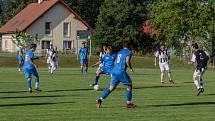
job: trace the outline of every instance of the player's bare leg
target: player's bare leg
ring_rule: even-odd
[[[85,66],[85,74],[89,73],[88,72],[88,63],[86,63]]]
[[[92,85],[91,83],[90,85],[92,88],[93,86],[98,84],[99,78],[101,74],[101,71],[97,71],[96,73],[96,77]]]
[[[84,72],[83,69],[84,71],[84,66],[85,65],[81,64],[81,74],[85,73]]]
[[[164,70],[161,71],[160,79],[162,84],[164,84],[164,80],[163,82],[164,76]]]
[[[33,78],[30,77],[28,78],[27,79],[28,86],[28,90],[31,94],[32,93],[31,80]]]
[[[112,86],[114,85],[112,85],[104,91],[101,97],[97,100],[96,101],[96,107],[99,108],[100,108],[102,103],[107,96],[113,91],[116,89],[117,85]]]
[[[197,96],[199,96],[202,91],[202,90],[200,86],[200,76],[193,76],[193,80],[195,85],[196,85],[197,91]]]
[[[166,72],[168,73],[169,81],[170,83],[174,84],[174,82],[172,78],[171,71],[169,70]]]

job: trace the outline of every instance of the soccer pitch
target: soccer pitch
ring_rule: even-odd
[[[134,88],[133,93],[133,102],[139,106],[134,109],[127,109],[125,105],[125,88],[121,85],[107,98],[100,109],[95,108],[95,100],[101,95],[102,91],[94,91],[87,85],[91,84],[95,76],[95,69],[90,69],[88,75],[81,76],[78,68],[60,68],[53,75],[49,75],[45,68],[38,68],[40,76],[42,92],[34,92],[30,94],[24,91],[27,85],[23,74],[19,75],[16,68],[0,68],[0,120],[5,121],[75,121],[148,121],[215,121],[215,92],[214,88],[215,84],[214,77],[214,71],[210,70],[207,71],[204,77],[205,83],[205,93],[200,96],[196,96],[196,90],[192,80],[193,69],[181,69],[173,70],[173,76],[176,84],[172,85],[167,81],[163,86],[160,83],[159,78],[160,74],[158,69],[135,69],[135,74],[130,74],[133,81]],[[109,82],[109,77],[101,75],[100,85],[103,89],[107,87]]]

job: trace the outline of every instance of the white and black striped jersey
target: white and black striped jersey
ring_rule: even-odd
[[[159,58],[159,63],[163,63],[168,62],[169,56],[169,55],[167,50],[161,51],[163,50],[158,50],[155,54],[155,56]]]
[[[101,51],[99,55],[99,59],[101,60],[107,53],[103,51]]]

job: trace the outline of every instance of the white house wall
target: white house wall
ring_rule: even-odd
[[[3,34],[2,37],[2,51],[5,52],[16,52],[18,47],[12,42],[13,36],[15,34]]]
[[[76,48],[77,43],[77,39],[76,34],[77,36],[77,30],[87,30],[87,28],[83,23],[76,19],[75,20],[75,16],[66,8],[60,3],[58,3],[48,11],[35,22],[26,30],[26,32],[32,34],[30,35],[34,35],[38,34],[38,37],[42,40],[51,40],[53,45],[58,47],[58,49],[62,50],[63,48],[63,40],[74,41],[74,47]],[[70,24],[70,37],[64,37],[63,32],[63,23],[65,22],[69,22]],[[52,30],[52,36],[49,36],[45,35],[45,23],[47,22],[51,22]],[[39,45],[40,50],[41,49],[41,45]],[[81,45],[79,44],[78,44],[79,46]]]

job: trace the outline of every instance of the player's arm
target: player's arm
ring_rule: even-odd
[[[47,48],[45,57],[47,60],[48,56],[48,50]]]
[[[95,68],[93,67],[98,66],[102,63],[102,61],[98,61],[98,62],[92,65],[91,67]]]
[[[210,58],[211,60],[210,54],[206,51],[204,51],[207,57],[207,63],[210,63]]]
[[[29,62],[37,68],[38,66],[33,62],[34,58],[34,56],[31,56],[29,60]]]
[[[187,62],[189,63],[187,64],[194,64],[196,62],[196,58],[195,54],[193,54],[191,60]]]
[[[134,71],[131,65],[131,58],[128,56],[126,56],[126,63],[128,67],[129,67],[132,72],[134,72]]]
[[[167,51],[167,61],[169,65],[170,63],[171,57],[170,56],[170,52]]]
[[[155,55],[154,62],[154,66],[157,66],[157,59],[159,56],[159,52],[157,51],[153,54]]]

